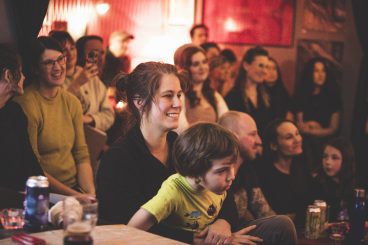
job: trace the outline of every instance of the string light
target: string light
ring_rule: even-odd
[[[105,15],[110,8],[110,4],[102,2],[100,2],[96,4],[96,11],[98,14],[99,15]]]

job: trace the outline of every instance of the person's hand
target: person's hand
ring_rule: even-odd
[[[86,65],[82,68],[84,69],[77,69],[76,73],[74,76],[73,82],[75,85],[82,86],[93,78],[98,75],[98,68],[96,64],[90,63],[86,63]]]
[[[247,235],[247,233],[256,228],[256,225],[253,225],[242,229],[238,231],[233,233],[232,236],[230,244],[235,245],[247,244],[250,245],[257,245],[257,243],[262,242],[263,242],[263,239],[260,238],[255,236]],[[224,243],[227,244],[229,243]]]
[[[228,244],[231,240],[232,233],[231,232],[231,228],[230,224],[226,221],[221,219],[218,219],[212,224],[207,227],[201,233],[196,236],[194,240],[199,242],[196,238],[200,238],[204,239],[204,240],[202,244],[210,245],[209,244],[213,245],[220,244]],[[201,243],[197,242],[196,244],[200,244]]]
[[[94,121],[93,117],[87,114],[85,115],[83,115],[83,123],[86,124],[90,125],[94,123]]]
[[[320,124],[321,123],[319,123],[316,121],[309,121],[305,123],[309,128],[310,129],[318,129],[322,128]]]

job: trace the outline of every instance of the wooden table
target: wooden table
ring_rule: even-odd
[[[167,245],[184,245],[185,243],[173,240],[150,233],[130,227],[123,225],[107,225],[103,226],[99,226],[95,227],[92,233],[92,236],[94,240],[94,245],[106,245],[104,244],[111,245],[131,244],[138,245],[154,244]],[[37,233],[32,233],[33,236],[41,238],[45,240],[47,244],[58,245],[63,245],[63,230],[52,230],[54,231],[49,231]],[[0,245],[15,245],[20,243],[13,242],[10,237],[6,239],[0,240]]]

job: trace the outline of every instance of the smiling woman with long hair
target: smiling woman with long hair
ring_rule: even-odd
[[[268,60],[268,52],[261,47],[257,46],[248,50],[244,55],[240,65],[238,75],[235,81],[235,85],[225,98],[230,110],[234,110],[250,114],[255,120],[261,133],[262,133],[266,125],[272,118],[270,111],[270,98],[263,84],[266,73],[266,67]]]
[[[125,135],[119,138],[102,157],[97,176],[97,197],[99,201],[99,214],[101,218],[113,223],[126,223],[141,206],[155,195],[166,178],[175,172],[172,164],[171,151],[173,143],[177,136],[172,130],[179,127],[179,118],[182,108],[182,99],[186,84],[173,65],[156,62],[146,62],[138,65],[129,75],[124,73],[118,75],[114,79],[117,83],[117,89],[122,95],[123,99],[127,104],[128,109],[134,118],[134,124]],[[155,226],[153,230],[163,235]],[[170,234],[174,236],[178,234]]]
[[[306,165],[301,156],[303,152],[302,145],[302,138],[296,125],[291,121],[283,119],[276,119],[269,124],[265,130],[264,135],[264,155],[262,161],[263,166],[258,166],[258,172],[261,182],[261,187],[267,200],[274,211],[278,214],[285,214],[289,215],[293,218],[296,225],[302,225],[304,221],[305,209],[311,200],[311,191],[310,189],[311,177]]]
[[[178,62],[178,67],[183,70],[189,79],[189,87],[185,94],[186,98],[185,108],[186,112],[186,115],[189,125],[199,121],[206,122],[216,122],[219,117],[224,113],[228,111],[228,108],[222,96],[210,86],[209,71],[209,66],[205,51],[202,48],[194,46],[188,46],[182,50]]]

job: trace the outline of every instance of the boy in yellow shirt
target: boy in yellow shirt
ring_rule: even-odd
[[[235,177],[235,164],[239,152],[237,139],[231,132],[216,124],[208,123],[199,123],[191,127],[182,133],[177,139],[173,147],[173,163],[175,168],[178,173],[171,176],[164,181],[156,196],[141,207],[133,216],[127,225],[144,230],[148,230],[156,223],[162,222],[172,228],[190,231],[197,234],[203,230],[215,220],[226,197],[226,192],[230,187]]]

